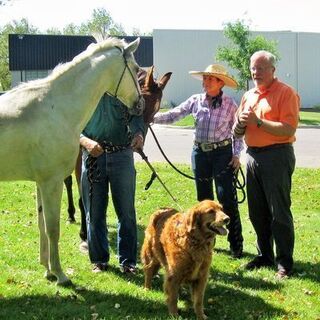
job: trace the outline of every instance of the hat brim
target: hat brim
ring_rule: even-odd
[[[203,81],[203,75],[213,76],[223,81],[224,81],[226,87],[227,86],[232,88],[236,88],[238,87],[238,83],[232,78],[228,76],[216,73],[208,72],[193,71],[189,71],[189,74],[196,79]]]

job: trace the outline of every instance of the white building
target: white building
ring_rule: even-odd
[[[163,101],[169,104],[177,105],[193,94],[202,91],[201,82],[190,76],[188,72],[191,70],[197,70],[202,71],[208,65],[216,62],[215,57],[217,48],[222,45],[226,45],[230,44],[223,34],[223,31],[211,30],[175,30],[155,29],[153,32],[153,43],[154,65],[159,76],[166,72],[171,71],[173,72],[171,79],[164,92]],[[253,37],[259,34],[268,39],[278,41],[277,47],[280,55],[280,60],[277,65],[276,76],[281,80],[295,88],[301,97],[301,105],[305,108],[312,107],[320,104],[320,33],[300,33],[288,31],[278,31],[276,32],[252,32]],[[235,98],[239,104],[243,92],[238,92],[225,88],[226,92]],[[235,71],[229,69],[230,73],[236,75]]]

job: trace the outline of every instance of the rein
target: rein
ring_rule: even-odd
[[[240,166],[239,170],[233,172],[233,181],[234,197],[238,204],[240,204],[244,202],[246,198],[245,187],[245,177],[242,169]],[[183,172],[174,165],[168,158],[164,152],[151,126],[149,124],[149,128],[158,147],[161,153],[170,166],[176,171],[180,174],[189,179],[196,180],[196,178],[187,174]],[[146,191],[151,185],[155,177],[152,175],[149,182],[147,184],[145,188]],[[204,181],[213,180],[213,176],[208,178],[198,178],[199,181]],[[231,170],[230,169],[229,165],[228,167],[220,172],[218,176],[219,176],[227,172],[227,170]],[[242,199],[238,200],[237,190],[241,190],[240,191],[242,195]],[[240,172],[242,182],[239,180],[238,175]]]

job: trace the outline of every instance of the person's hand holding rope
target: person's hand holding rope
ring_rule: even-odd
[[[228,165],[232,167],[234,170],[234,172],[237,172],[239,169],[241,165],[241,164],[240,160],[238,156],[233,155],[232,159],[231,160]]]
[[[131,144],[131,146],[133,150],[134,151],[139,153],[140,152],[138,151],[143,149],[144,139],[142,135],[142,134],[138,133],[140,134],[136,134],[133,138]]]
[[[100,156],[104,151],[103,147],[97,142],[89,138],[83,136],[83,137],[80,138],[80,142],[81,146],[85,148],[89,153],[91,156],[96,158]]]

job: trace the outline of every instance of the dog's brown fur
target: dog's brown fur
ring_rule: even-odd
[[[167,297],[167,304],[170,314],[175,316],[179,315],[177,306],[179,289],[182,283],[190,284],[193,307],[198,320],[206,319],[203,308],[203,302],[204,294],[212,258],[212,253],[216,234],[224,235],[228,233],[224,227],[229,221],[229,217],[222,211],[222,207],[219,203],[209,200],[204,200],[191,208],[185,213],[181,213],[172,208],[167,208],[158,210],[150,217],[150,221],[145,231],[145,237],[141,252],[141,259],[143,266],[145,281],[144,285],[146,289],[151,288],[151,282],[152,278],[158,271],[162,264],[165,269],[165,275],[164,290]]]

